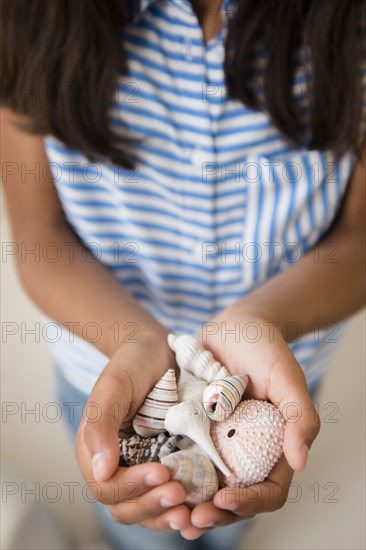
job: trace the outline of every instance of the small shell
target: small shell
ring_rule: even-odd
[[[188,437],[184,436],[180,436],[182,437],[177,444],[177,447],[181,450],[185,450],[194,451],[198,452],[202,454],[202,452],[200,448],[193,440]]]
[[[184,450],[171,454],[162,458],[161,463],[168,468],[171,474],[171,479],[175,480],[181,483],[187,493],[186,502],[188,505],[193,506],[199,503],[212,500],[214,495],[218,489],[218,477],[214,466],[210,460],[203,454],[188,450]]]
[[[165,421],[165,429],[171,434],[176,435],[187,436],[195,442],[205,454],[207,454],[212,461],[226,476],[230,476],[230,471],[226,466],[220,457],[211,439],[210,432],[210,421],[201,403],[192,400],[181,403],[170,408],[167,413]]]
[[[169,369],[146,397],[145,401],[135,416],[133,422],[133,427],[136,433],[145,437],[153,436],[164,431],[164,422],[168,408],[178,403],[178,397],[175,373],[174,369]]]
[[[120,453],[121,461],[120,465],[126,465],[131,466],[152,461],[159,461],[163,457],[178,450],[177,446],[180,439],[179,436],[170,437],[164,433],[160,433],[157,437],[151,437],[145,438],[135,434],[128,439],[120,439]]]
[[[177,336],[173,334],[168,334],[168,344],[171,350],[175,352],[176,360],[179,367],[188,371],[195,376],[210,383],[217,378],[225,378],[230,375],[226,368],[220,364],[220,362],[215,360],[211,352],[203,348],[193,336],[184,334]]]
[[[222,459],[232,471],[232,475],[228,477],[218,476],[223,485],[233,487],[243,487],[262,482],[268,475],[279,459],[282,454],[285,422],[279,410],[273,405],[265,401],[247,400],[239,404],[232,415],[226,421],[213,423],[211,430],[212,439]]]
[[[223,421],[231,415],[241,400],[246,388],[248,381],[248,376],[243,377],[239,375],[235,375],[222,379],[217,379],[209,385],[207,387],[203,393],[203,405],[210,419],[217,421]]]
[[[207,382],[204,381],[197,378],[187,371],[182,369],[180,372],[178,383],[178,398],[179,402],[183,402],[189,400],[203,401],[202,400],[203,393],[207,386]]]

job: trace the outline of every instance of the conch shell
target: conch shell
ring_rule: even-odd
[[[207,386],[207,382],[195,377],[191,373],[186,370],[181,369],[178,384],[178,398],[179,402],[183,402],[189,400],[202,401],[203,394]]]
[[[220,457],[212,441],[210,434],[210,421],[201,403],[196,401],[190,400],[171,407],[167,413],[164,425],[166,430],[173,435],[178,435],[187,436],[195,442],[206,455],[213,461],[217,468],[221,470],[224,475],[229,476],[232,474]]]
[[[217,421],[223,421],[231,415],[241,400],[246,388],[248,381],[248,376],[243,377],[239,375],[235,375],[222,379],[216,379],[213,383],[209,384],[203,393],[203,405],[210,419]]]
[[[171,350],[175,352],[176,361],[179,367],[188,371],[195,376],[209,383],[213,382],[217,378],[225,378],[231,374],[228,371],[220,362],[215,360],[211,352],[203,348],[193,336],[185,334],[180,335],[168,334],[168,344]]]
[[[174,369],[170,368],[164,375],[147,396],[143,404],[135,416],[133,422],[133,427],[136,433],[142,436],[147,437],[155,436],[159,433],[164,432],[164,422],[166,415],[168,409],[178,403],[178,398],[176,378]]]
[[[193,506],[202,502],[206,502],[211,500],[218,489],[218,477],[214,466],[210,460],[203,454],[194,451],[186,450],[182,450],[168,455],[162,458],[161,463],[169,469],[172,479],[180,482],[186,491],[186,504]]]

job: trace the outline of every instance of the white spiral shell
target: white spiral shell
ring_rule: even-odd
[[[226,476],[230,476],[230,471],[220,457],[212,441],[210,434],[210,421],[203,407],[202,403],[193,400],[180,403],[170,408],[167,413],[164,425],[166,430],[173,435],[187,436],[195,442],[200,448]]]
[[[142,436],[147,437],[154,436],[164,431],[164,422],[167,411],[170,407],[178,403],[178,398],[176,378],[174,369],[169,369],[151,391],[146,398],[143,404],[135,416],[133,422],[133,427],[136,433]]]
[[[168,334],[168,344],[171,350],[175,352],[176,361],[179,367],[188,371],[195,376],[209,383],[213,382],[217,378],[225,378],[231,374],[228,371],[220,362],[215,360],[211,352],[203,348],[193,336],[185,334],[180,335]]]
[[[193,506],[202,502],[206,502],[211,500],[218,489],[218,477],[214,466],[206,456],[197,452],[188,450],[184,450],[173,453],[161,458],[161,463],[168,468],[171,474],[171,479],[180,482],[186,491],[186,504]]]
[[[229,376],[223,379],[216,379],[213,383],[209,384],[203,393],[203,405],[210,419],[217,421],[223,421],[231,415],[241,400],[248,383],[248,376],[233,375],[235,376]]]
[[[207,386],[207,382],[195,377],[191,373],[186,370],[180,370],[180,374],[178,382],[178,398],[179,402],[183,402],[189,400],[202,401],[203,393]]]

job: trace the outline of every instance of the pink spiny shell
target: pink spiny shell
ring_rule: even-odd
[[[239,487],[244,487],[261,482],[266,478],[277,462],[282,454],[285,422],[279,410],[267,401],[247,400],[240,403],[232,414],[223,422],[215,422],[211,428],[211,436],[214,444],[221,458],[233,474],[228,477],[219,472],[219,476],[222,486]]]

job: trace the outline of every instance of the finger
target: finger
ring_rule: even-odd
[[[88,450],[94,479],[98,481],[106,481],[115,473],[119,461],[119,443],[118,432],[123,422],[130,411],[133,392],[131,380],[126,372],[118,373],[107,367],[99,378],[93,389],[83,413],[82,434],[85,445]]]
[[[140,523],[151,518],[155,518],[167,511],[167,509],[172,508],[181,504],[185,501],[186,494],[182,486],[177,481],[171,481],[148,492],[139,496],[135,496],[123,502],[109,506],[109,510],[114,520],[125,525]]]
[[[201,529],[193,526],[189,526],[188,528],[181,530],[181,536],[187,540],[195,540],[202,536],[209,529]]]
[[[82,472],[95,499],[103,504],[112,505],[130,498],[132,496],[136,497],[145,493],[154,487],[159,486],[168,482],[170,478],[169,469],[158,463],[151,462],[126,468],[118,468],[108,481],[104,482],[96,482],[94,479],[90,459],[90,455],[88,450],[83,441],[77,448],[78,461]]]
[[[192,511],[191,516],[191,521],[194,526],[200,528],[208,528],[221,527],[229,525],[245,519],[249,519],[254,516],[238,516],[231,512],[217,508],[213,502],[208,502],[197,505]]]
[[[190,511],[186,505],[182,504],[177,506],[166,512],[154,518],[151,518],[140,523],[141,526],[147,528],[160,531],[179,531],[184,530],[191,526],[190,515]]]
[[[286,422],[283,450],[287,460],[292,469],[296,471],[301,471],[305,468],[309,449],[320,429],[320,419],[315,409],[308,391],[305,375],[289,350],[289,354],[273,365],[270,372],[268,390],[268,396],[273,403],[277,404]]]
[[[241,517],[246,517],[255,515],[259,513],[270,512],[274,511],[282,507],[286,502],[293,474],[293,470],[289,466],[284,456],[283,456],[272,471],[268,480],[245,488],[225,488],[216,493],[213,502],[215,506],[224,510],[228,510]]]

